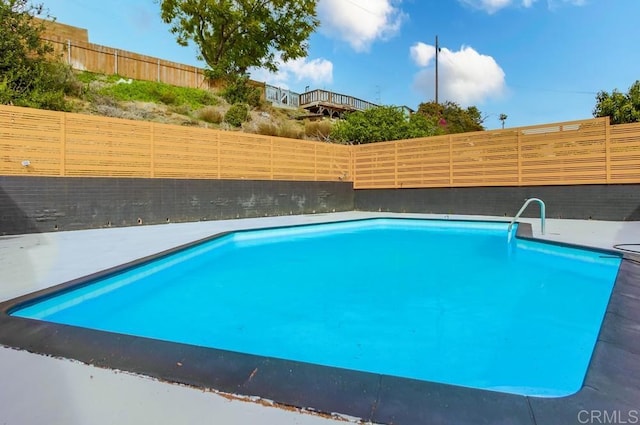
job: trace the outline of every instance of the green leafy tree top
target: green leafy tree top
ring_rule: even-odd
[[[471,106],[465,109],[461,108],[457,103],[449,101],[441,103],[432,102],[420,103],[417,113],[425,116],[431,119],[437,120],[444,133],[448,134],[479,131],[484,131],[482,115],[477,107]]]
[[[316,14],[316,0],[156,0],[160,3],[162,19],[171,26],[171,32],[176,35],[178,44],[186,46],[191,40],[199,48],[199,58],[205,61],[210,68],[214,78],[238,75],[244,75],[250,67],[261,67],[277,72],[279,56],[285,61],[308,56],[308,38],[319,24]]]
[[[508,118],[507,114],[501,113],[498,118],[502,123],[502,127],[504,130],[505,122]]]
[[[2,28],[0,32],[0,80],[5,88],[20,93],[27,93],[33,87],[33,72],[38,70],[39,65],[53,50],[50,45],[42,41],[41,36],[44,29],[42,22],[35,21],[34,16],[43,15],[43,6],[33,6],[26,0],[0,0],[0,20]]]
[[[618,124],[640,122],[640,80],[637,80],[629,89],[627,93],[622,93],[615,89],[610,93],[603,91],[599,92],[596,97],[597,102],[593,112],[594,117],[604,117],[609,116],[611,124]]]
[[[68,106],[64,98],[64,84],[67,77],[66,69],[60,61],[56,62],[53,53],[53,48],[41,38],[44,27],[44,23],[34,17],[48,17],[42,5],[35,5],[26,0],[0,0],[0,104],[9,104],[58,110],[66,110]]]
[[[329,139],[346,144],[360,144],[383,141],[398,140],[435,135],[438,131],[437,124],[421,115],[413,114],[408,118],[401,108],[393,106],[380,106],[361,111],[357,111],[346,115],[344,119],[336,123],[332,129]]]

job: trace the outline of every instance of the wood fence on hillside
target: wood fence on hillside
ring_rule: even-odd
[[[205,78],[203,68],[182,64],[161,59],[78,40],[66,40],[59,37],[49,36],[46,40],[54,47],[57,54],[61,55],[63,61],[68,64],[74,69],[109,75],[118,75],[124,78],[130,78],[136,80],[154,81],[161,82],[176,86],[194,88],[201,88],[205,89],[214,87],[212,82]]]
[[[351,151],[349,146],[274,137],[238,132],[189,127],[15,107],[0,106],[0,175],[166,178],[326,181],[348,180],[351,175]]]
[[[54,51],[69,65],[74,69],[109,75],[116,75],[137,80],[156,81],[182,87],[199,88],[211,88],[216,84],[205,78],[203,69],[198,67],[183,64],[101,45],[90,43],[88,33],[86,29],[48,20],[39,20],[44,26],[43,39],[50,43],[54,47]]]
[[[640,123],[610,126],[608,118],[602,118],[499,130],[477,132],[350,146],[233,132],[5,106],[0,106],[0,175],[70,176],[217,179],[291,180],[310,181],[352,181],[356,189],[599,184],[640,183]]]

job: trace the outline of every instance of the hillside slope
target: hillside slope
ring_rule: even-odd
[[[234,127],[224,119],[231,106],[225,99],[222,92],[173,86],[162,83],[124,79],[118,76],[109,76],[84,72],[69,75],[67,85],[67,98],[72,112],[127,119],[149,121],[179,125],[213,128],[232,131],[239,131],[267,135],[310,140],[327,140],[331,125],[331,121],[312,122],[301,119],[305,114],[304,110],[275,108],[263,101],[258,102],[257,106],[249,108],[249,118],[238,127]]]

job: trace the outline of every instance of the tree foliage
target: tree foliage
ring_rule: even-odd
[[[260,106],[261,100],[261,93],[259,89],[251,85],[247,76],[237,76],[233,77],[228,77],[227,86],[223,89],[221,95],[229,104],[246,103],[253,107],[257,107]]]
[[[408,118],[401,108],[393,106],[380,106],[361,111],[357,111],[346,115],[344,119],[336,123],[331,130],[330,138],[340,143],[361,144],[374,142],[405,139],[435,135],[438,131],[436,123],[421,115],[413,114]]]
[[[611,94],[605,91],[600,91],[595,98],[597,102],[593,112],[594,117],[602,117],[609,116],[611,124],[618,124],[640,122],[640,80],[637,80],[629,89],[626,94],[614,89]]]
[[[432,120],[436,120],[439,124],[443,133],[448,134],[460,133],[478,131],[484,130],[483,123],[483,118],[478,108],[473,106],[464,109],[454,102],[449,101],[441,103],[432,102],[420,103],[417,113],[423,115]]]
[[[502,123],[502,127],[504,130],[505,122],[507,120],[508,116],[507,114],[501,113],[498,118],[501,122]]]
[[[53,48],[40,37],[44,29],[42,22],[34,18],[38,16],[45,17],[46,13],[42,5],[33,5],[27,0],[0,0],[0,21],[2,30],[0,30],[0,103],[57,110],[64,110],[68,109],[64,96],[65,84],[71,76],[69,70],[60,62],[56,62],[53,57]]]
[[[210,68],[213,79],[233,75],[244,75],[250,67],[262,67],[275,72],[278,68],[279,58],[286,61],[307,56],[308,48],[307,39],[320,23],[316,17],[316,0],[156,0],[160,3],[162,19],[171,26],[171,32],[175,34],[180,45],[186,46],[191,40],[199,48],[199,58],[205,61]]]

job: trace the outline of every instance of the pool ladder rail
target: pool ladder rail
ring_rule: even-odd
[[[545,233],[545,210],[546,210],[544,201],[538,198],[527,198],[524,203],[513,219],[511,221],[508,226],[508,242],[510,242],[512,237],[512,228],[515,222],[519,219],[521,215],[525,210],[531,202],[536,202],[539,204],[540,208],[541,230],[541,234],[544,235]]]

